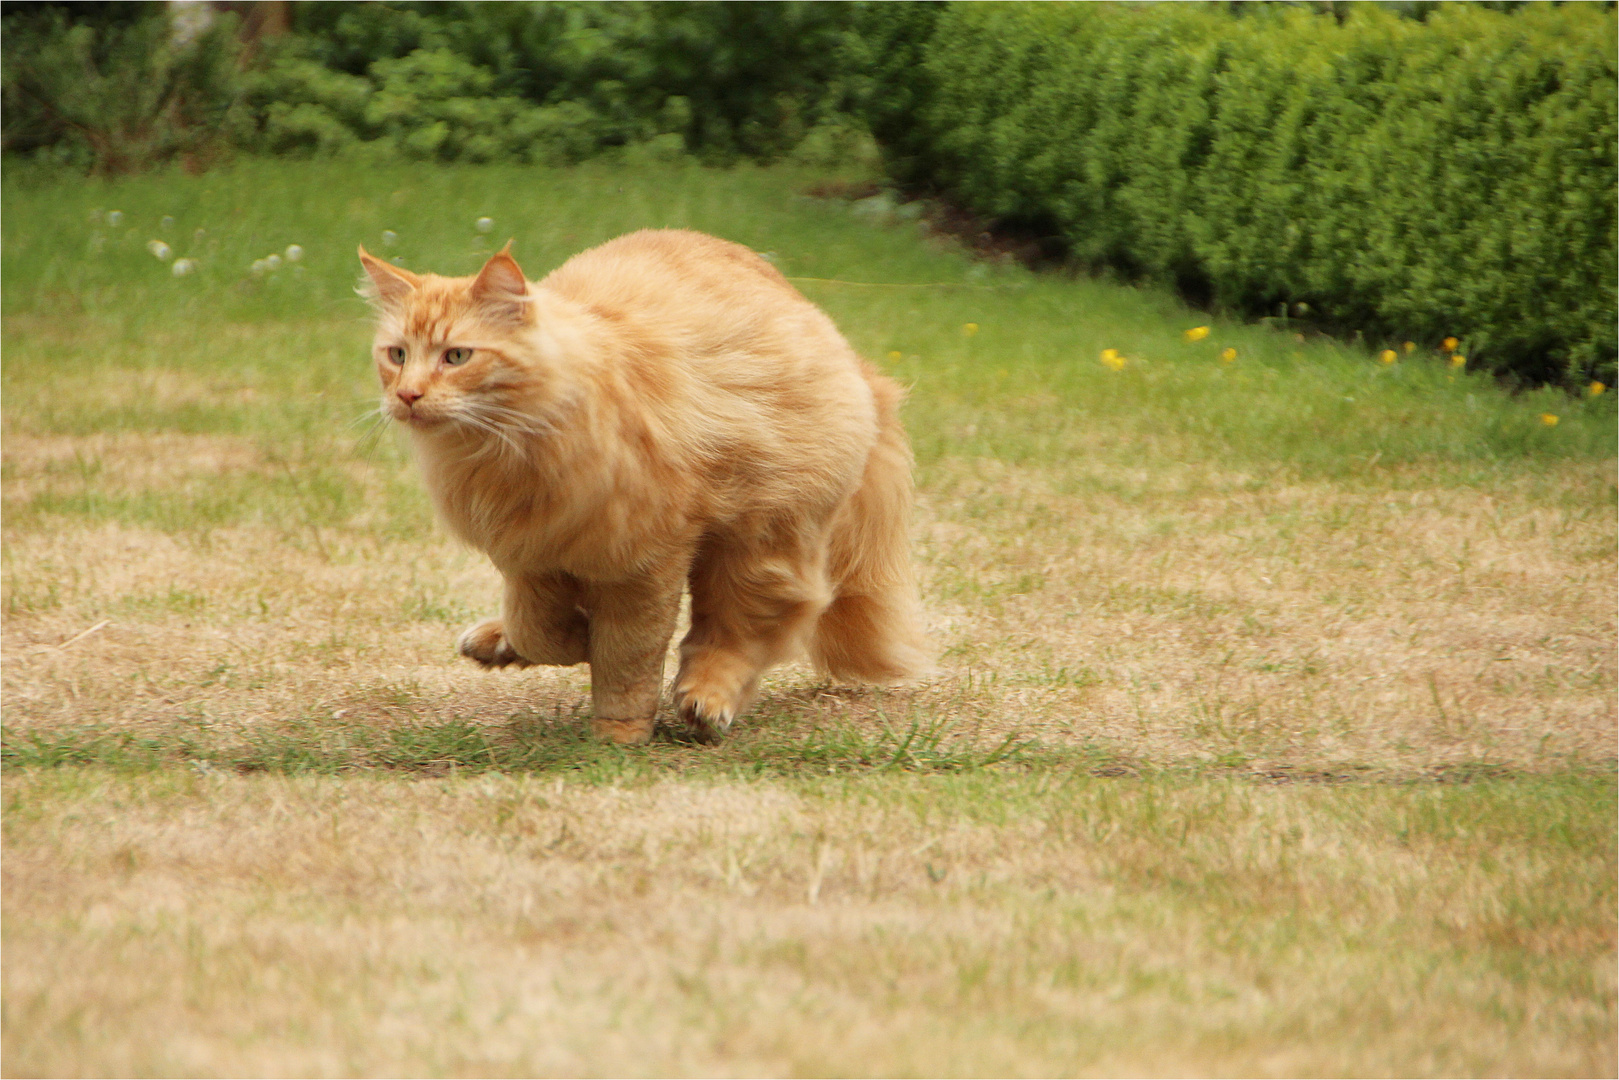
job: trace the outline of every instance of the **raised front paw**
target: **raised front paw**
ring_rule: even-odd
[[[676,690],[675,703],[678,714],[691,737],[699,742],[711,744],[721,741],[730,730],[736,714],[735,705],[723,696],[688,686],[681,686]]]
[[[463,631],[457,639],[457,648],[460,653],[486,668],[496,668],[511,665],[522,667],[531,666],[529,661],[517,653],[507,641],[500,618],[486,620]]]

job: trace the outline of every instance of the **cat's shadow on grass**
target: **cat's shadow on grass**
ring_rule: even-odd
[[[802,735],[830,721],[846,724],[876,710],[890,692],[880,687],[822,684],[764,692],[736,722],[727,737],[712,745],[720,748],[732,741],[767,732],[777,737]],[[656,742],[704,746],[669,709],[660,709],[652,739]]]
[[[764,692],[737,721],[727,736],[714,744],[701,743],[665,702],[657,717],[652,738],[653,746],[708,747],[719,748],[758,738],[790,739],[805,736],[830,724],[841,726],[857,724],[882,712],[884,704],[893,700],[894,691],[882,687],[821,684]],[[588,703],[582,699],[571,703],[556,702],[551,709],[541,707],[510,716],[505,722],[494,726],[506,739],[530,745],[575,746],[591,742]]]

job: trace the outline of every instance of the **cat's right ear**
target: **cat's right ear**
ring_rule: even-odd
[[[358,249],[359,257],[369,279],[369,284],[362,284],[361,294],[378,306],[395,306],[403,302],[421,283],[417,275],[372,256],[360,245]]]

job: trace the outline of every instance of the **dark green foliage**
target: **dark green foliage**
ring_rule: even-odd
[[[354,140],[386,139],[410,156],[452,160],[576,160],[606,147],[653,142],[669,152],[689,151],[711,160],[776,157],[796,147],[817,124],[838,125],[854,106],[859,43],[853,24],[859,8],[829,3],[558,3],[534,4],[470,3],[420,4],[334,3],[299,5],[296,32],[268,65],[255,88],[267,147],[329,149]],[[357,96],[374,94],[365,110],[353,108]]]
[[[1342,19],[1290,6],[1269,6],[1238,19],[1210,6],[952,5],[935,21],[908,114],[881,114],[879,132],[902,180],[917,180],[918,147],[925,147],[925,179],[978,213],[1060,234],[1078,261],[1119,267],[1180,287],[1228,309],[1263,314],[1308,312],[1310,320],[1391,343],[1410,339],[1430,345],[1454,334],[1473,361],[1533,381],[1613,379],[1615,347],[1615,19],[1612,7],[1589,5],[1501,12],[1446,4],[1417,21],[1363,4]]]
[[[238,106],[237,45],[234,17],[223,17],[192,35],[178,34],[160,5],[83,5],[96,10],[82,13],[56,5],[21,6],[6,13],[0,38],[4,76],[0,91],[4,112],[4,148],[8,151],[45,150],[56,159],[104,173],[126,172],[178,159],[197,166],[220,150],[241,118]]]
[[[930,163],[925,131],[915,120],[928,108],[931,85],[924,59],[937,21],[945,6],[942,0],[917,0],[913,2],[878,3],[865,6],[859,13],[857,44],[861,51],[852,67],[867,74],[860,98],[865,103],[864,118],[871,132],[881,145],[888,172],[903,184],[926,183]]]
[[[274,153],[329,153],[365,143],[415,159],[551,163],[575,161],[612,147],[652,143],[654,157],[692,153],[710,162],[777,158],[803,145],[809,159],[828,159],[853,152],[865,53],[855,26],[862,6],[819,2],[563,3],[315,3],[295,5],[293,33],[256,44],[250,70],[239,70],[234,18],[220,19],[191,45],[176,46],[164,5],[97,8],[80,19],[60,4],[6,8],[5,149],[46,152],[106,171],[143,167],[228,137],[237,146]]]
[[[260,149],[273,153],[332,152],[357,142],[369,132],[367,109],[374,88],[368,79],[333,70],[316,61],[289,54],[248,79],[247,97],[257,123],[254,137]]]

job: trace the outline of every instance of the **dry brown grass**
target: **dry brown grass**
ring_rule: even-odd
[[[1614,520],[1598,497],[1608,466],[1566,463],[1483,487],[1426,486],[1415,472],[1388,482],[1266,482],[1216,469],[1166,468],[1129,473],[954,459],[930,469],[922,496],[918,548],[944,671],[930,683],[880,698],[884,709],[943,715],[986,738],[1014,731],[1052,745],[1093,746],[1150,765],[1217,762],[1258,772],[1368,770],[1404,776],[1478,762],[1527,770],[1603,764],[1615,756]],[[453,631],[495,605],[498,578],[484,562],[427,529],[420,505],[388,511],[389,492],[414,489],[397,459],[322,465],[361,492],[334,525],[307,512],[293,467],[245,436],[99,434],[7,437],[4,691],[13,730],[87,723],[153,729],[181,721],[240,727],[332,714],[498,722],[518,708],[570,712],[586,698],[584,670],[478,674],[453,657]],[[757,714],[790,724],[816,685],[808,671],[788,668],[774,677]],[[269,508],[176,528],[168,519],[226,487]],[[869,720],[877,699],[861,694],[816,697],[814,709]],[[1547,491],[1590,493],[1589,510],[1541,497]],[[386,523],[403,515],[415,531],[390,536]],[[59,647],[104,619],[96,633]]]
[[[1109,774],[1192,769],[1190,781],[1118,781],[1062,769],[946,777],[728,781],[706,774],[602,786],[525,774],[433,779],[365,772],[333,778],[229,774],[199,763],[150,773],[14,769],[5,778],[4,1050],[6,1075],[1612,1074],[1616,1067],[1611,788],[1539,791],[1533,775],[1606,768],[1614,753],[1614,520],[1599,504],[1608,466],[1563,465],[1474,487],[1428,483],[1416,473],[1364,481],[1269,482],[1212,467],[1022,466],[955,458],[925,472],[917,546],[944,665],[933,682],[886,695],[829,691],[800,668],[777,673],[755,719],[794,732],[935,716],[987,744],[1008,731],[1107,756]],[[495,603],[497,575],[430,529],[398,456],[289,463],[248,435],[7,435],[3,692],[11,735],[85,728],[224,743],[313,721],[393,730],[461,718],[496,730],[516,713],[567,718],[589,699],[583,670],[482,674],[452,658],[453,631]],[[1482,764],[1528,775],[1510,786],[1255,785],[1250,778],[1424,777]],[[321,468],[356,488],[339,515],[313,509],[292,477]]]
[[[507,776],[402,782],[363,776],[338,779],[169,774],[130,778],[45,771],[8,780],[4,996],[7,1075],[1216,1075],[1611,1074],[1614,936],[1577,915],[1527,933],[1500,898],[1550,892],[1574,908],[1600,900],[1602,881],[1535,844],[1505,842],[1469,788],[1431,788],[1408,807],[1386,803],[1386,790],[1220,787],[1121,790],[1115,784],[1001,783],[999,794],[926,781],[794,791],[769,783],[668,781],[630,789]],[[1387,829],[1460,798],[1475,835]]]

